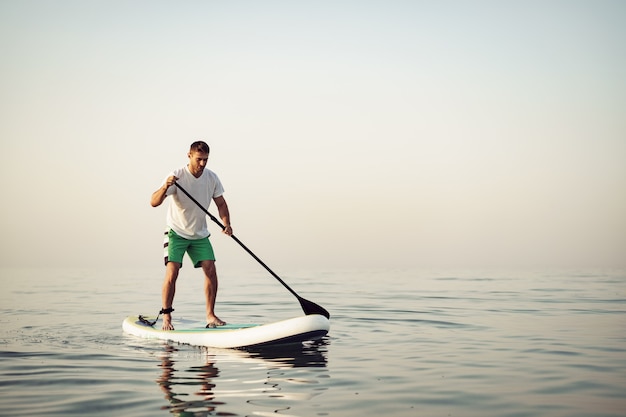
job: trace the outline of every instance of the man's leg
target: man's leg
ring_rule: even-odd
[[[162,290],[162,305],[164,309],[172,308],[175,292],[176,282],[181,265],[180,263],[169,261],[166,266],[166,272]],[[171,322],[171,313],[165,313],[163,316],[163,321],[162,330],[175,330]]]
[[[206,301],[206,310],[207,324],[211,327],[220,326],[226,324],[216,316],[214,311],[218,286],[218,282],[215,265],[215,261],[211,260],[205,260],[200,263],[205,276],[205,283],[204,285]]]

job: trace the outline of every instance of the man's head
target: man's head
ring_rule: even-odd
[[[196,141],[191,144],[190,149],[190,153],[196,151],[194,152],[199,152],[209,154],[210,150],[208,145],[206,142],[202,141]]]
[[[206,164],[208,160],[209,152],[209,146],[205,142],[201,141],[197,141],[192,143],[188,154],[189,160],[189,164],[188,166],[191,173],[196,177],[200,177],[205,168]]]

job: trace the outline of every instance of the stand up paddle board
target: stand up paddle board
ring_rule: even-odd
[[[320,339],[328,333],[330,326],[329,320],[321,315],[313,314],[268,324],[229,324],[213,328],[200,327],[165,331],[142,322],[138,316],[129,316],[123,322],[122,327],[125,333],[144,338],[158,339],[192,345],[219,348],[240,348],[295,343]]]

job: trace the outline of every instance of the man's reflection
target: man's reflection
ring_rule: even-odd
[[[179,350],[172,345],[166,344],[160,365],[163,374],[156,380],[170,405],[162,407],[162,409],[168,409],[173,414],[183,416],[187,415],[200,416],[211,415],[215,409],[214,396],[213,389],[216,387],[212,380],[219,375],[219,371],[210,360],[211,356],[207,355],[207,361],[204,365],[191,367],[188,374],[181,374],[179,370],[175,368],[175,362],[172,358],[175,353]],[[199,398],[189,398],[189,393],[183,391],[184,388],[189,387],[194,388],[199,385],[199,389],[192,393]],[[194,412],[187,412],[192,409]]]
[[[160,362],[161,374],[156,381],[163,392],[169,404],[161,408],[169,410],[173,414],[179,416],[202,416],[215,415],[217,406],[226,404],[222,401],[216,400],[215,388],[220,372],[216,365],[217,357],[206,350],[202,356],[204,364],[177,370],[175,358],[179,351],[177,347],[168,343],[164,347]],[[323,341],[312,344],[289,345],[259,348],[246,351],[218,351],[218,356],[226,355],[229,361],[236,361],[262,363],[270,370],[274,368],[282,369],[308,367],[314,368],[325,367],[327,363],[326,354],[327,343]],[[281,387],[275,387],[279,392]],[[270,378],[269,371],[266,377]]]

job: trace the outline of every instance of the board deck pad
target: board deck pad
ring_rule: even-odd
[[[177,329],[167,332],[202,332],[206,331],[229,330],[236,330],[258,326],[260,324],[234,324],[228,323],[222,326],[218,326],[210,329],[196,321],[193,322],[188,320],[176,320],[177,327],[182,327],[181,329]],[[162,321],[158,321],[154,326],[148,326],[147,324],[140,322],[137,315],[136,325],[140,326],[141,325],[155,330],[162,331],[160,327]],[[141,316],[145,319],[151,322],[155,320],[155,317]]]

